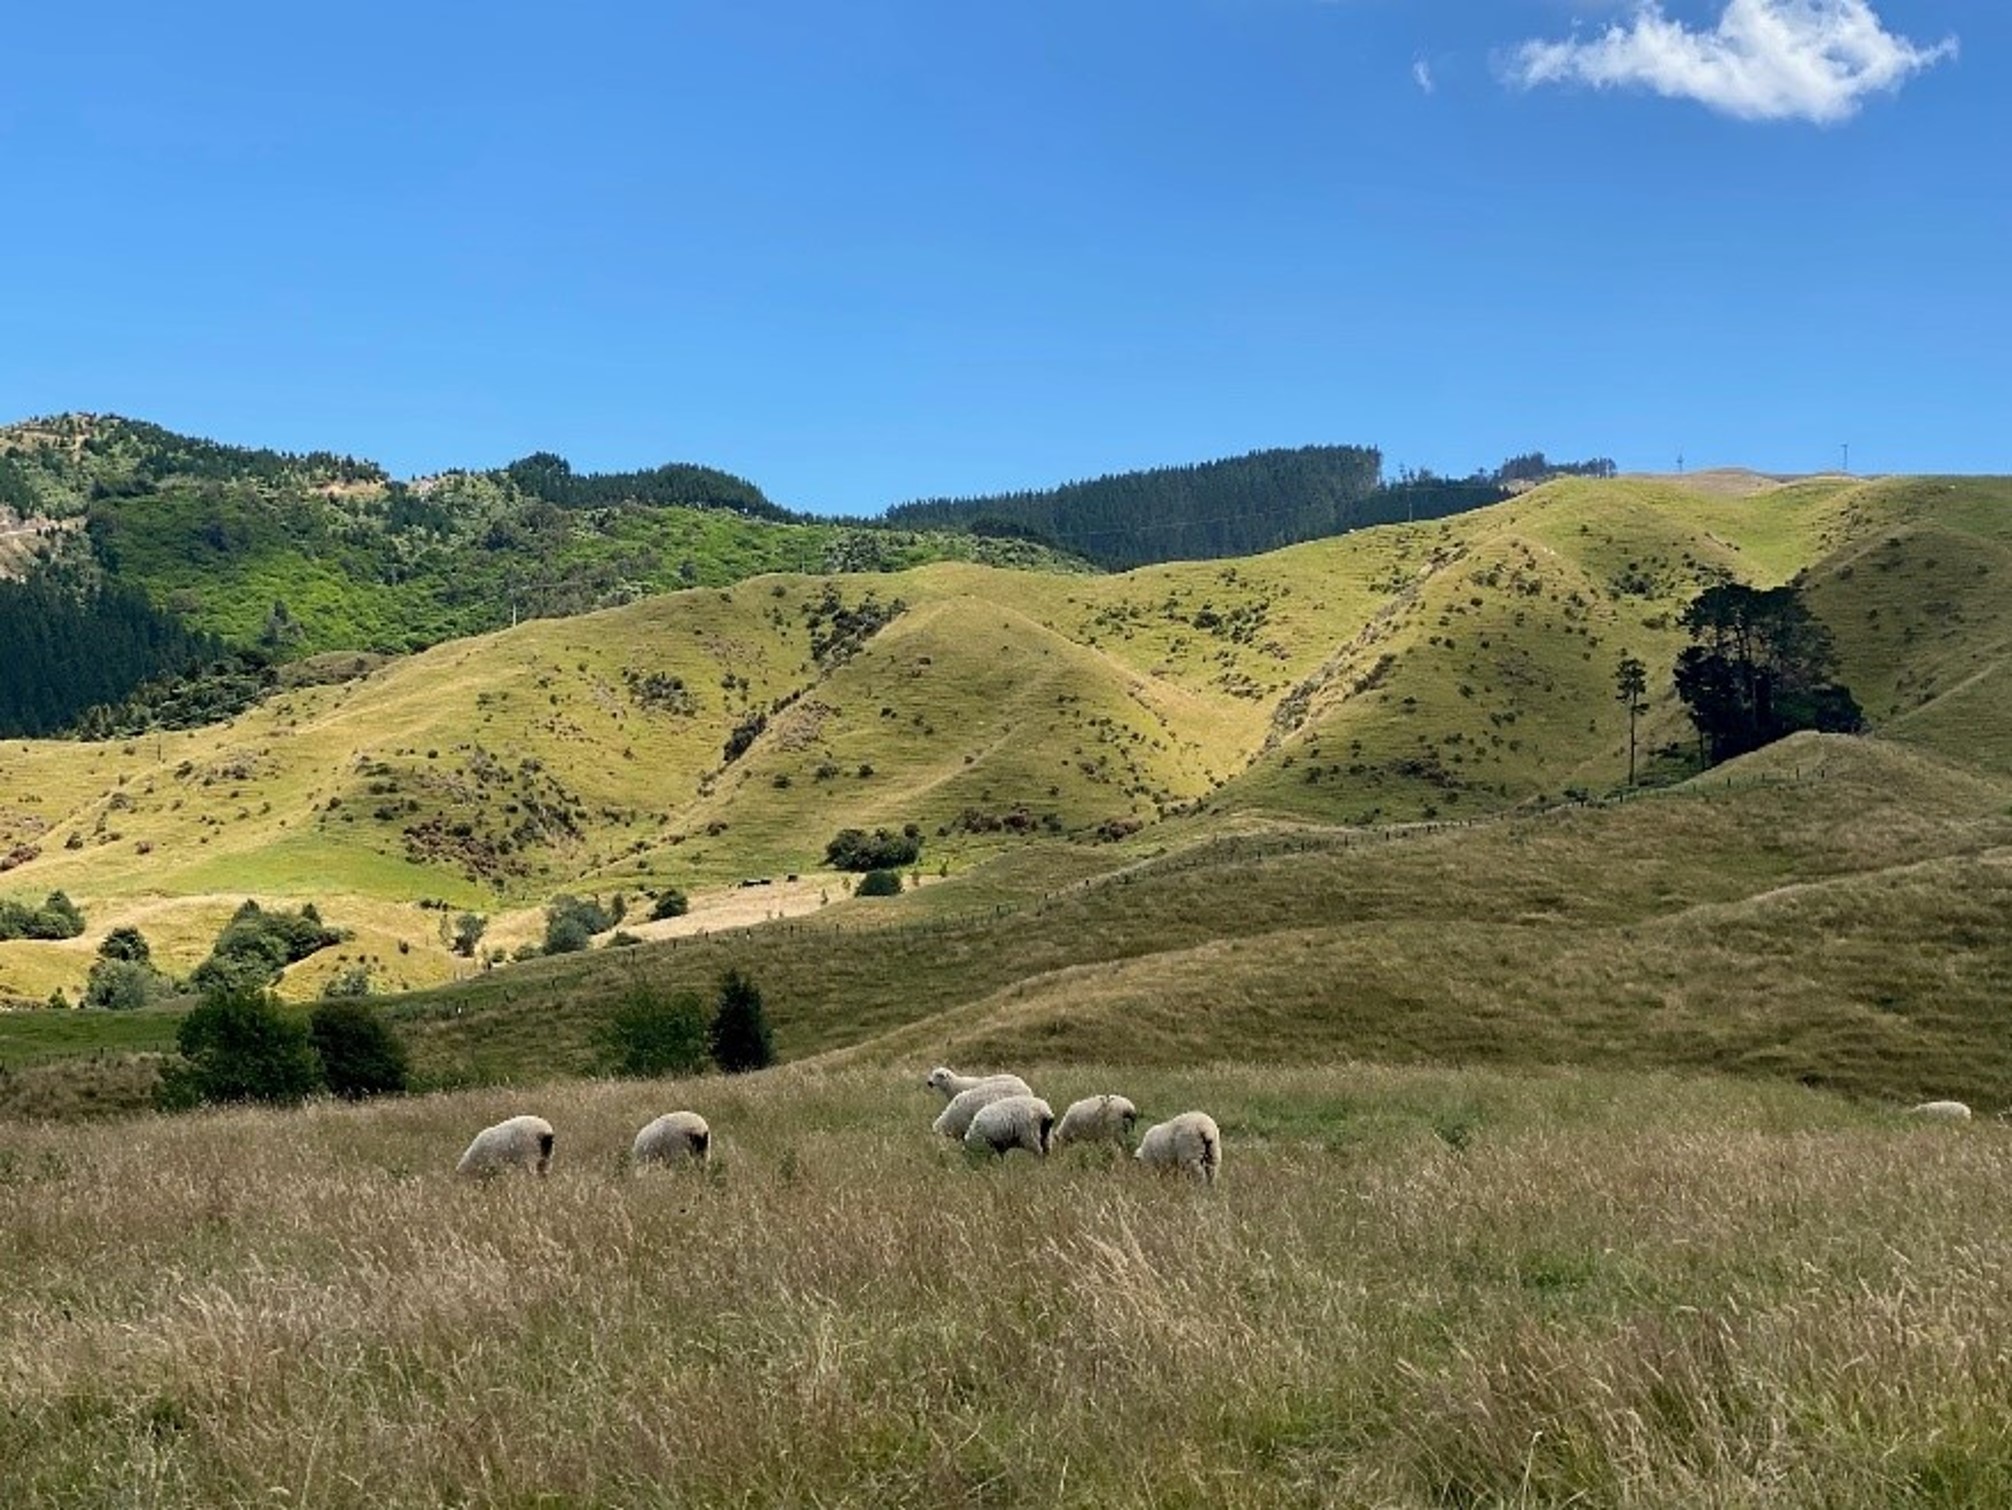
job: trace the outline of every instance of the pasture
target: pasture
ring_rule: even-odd
[[[917,1064],[678,1083],[597,1082],[59,1128],[14,1126],[0,1160],[0,1503],[176,1506],[885,1505],[1879,1505],[2007,1502],[2012,1487],[2012,1290],[1999,1205],[2012,1171],[2012,1134],[1995,1122],[1934,1127],[1798,1086],[1594,1071],[1017,1065],[1055,1105],[1100,1088],[1127,1090],[1150,1120],[1199,1105],[1224,1124],[1224,1179],[1210,1191],[1086,1152],[976,1164],[926,1131],[937,1105]],[[552,1176],[459,1182],[448,1171],[476,1128],[534,1108],[560,1130]],[[713,1170],[628,1173],[620,1155],[642,1121],[680,1104],[706,1113],[719,1139]]]

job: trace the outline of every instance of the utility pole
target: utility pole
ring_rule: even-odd
[[[1850,471],[1849,460],[1849,442],[1841,444],[1843,462],[1842,469],[1845,474],[1849,475]]]

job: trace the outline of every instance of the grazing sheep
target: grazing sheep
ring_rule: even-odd
[[[1908,1110],[1907,1115],[1926,1120],[1956,1122],[1972,1120],[1972,1109],[1964,1102],[1952,1100],[1935,1100],[1915,1105]]]
[[[632,1161],[639,1165],[649,1163],[670,1164],[688,1161],[704,1166],[710,1161],[710,1129],[704,1118],[691,1111],[676,1111],[659,1116],[640,1130],[632,1144]]]
[[[955,1095],[932,1124],[932,1131],[954,1140],[964,1138],[978,1112],[987,1105],[1012,1097],[1029,1097],[1032,1093],[1015,1077],[999,1077],[978,1084]]]
[[[993,1101],[979,1108],[964,1136],[965,1148],[1002,1156],[1013,1148],[1023,1148],[1039,1156],[1045,1156],[1049,1150],[1055,1117],[1047,1102],[1030,1095],[1015,1095]]]
[[[548,1173],[556,1137],[550,1122],[533,1115],[520,1115],[486,1128],[475,1137],[457,1164],[456,1173],[464,1175],[488,1175],[509,1167],[532,1169],[541,1177]]]
[[[1205,1183],[1213,1183],[1221,1166],[1221,1135],[1216,1122],[1205,1112],[1187,1112],[1149,1129],[1141,1140],[1135,1156],[1148,1167],[1163,1171],[1178,1169]]]
[[[1138,1114],[1135,1105],[1122,1095],[1105,1094],[1076,1101],[1066,1109],[1054,1131],[1053,1142],[1057,1148],[1073,1142],[1111,1142],[1127,1147]]]
[[[1013,1094],[1031,1094],[1031,1088],[1020,1077],[1009,1074],[998,1074],[986,1076],[971,1076],[961,1075],[946,1067],[939,1066],[931,1071],[924,1084],[942,1094],[947,1101],[966,1091],[991,1083],[1005,1083],[1011,1086]]]

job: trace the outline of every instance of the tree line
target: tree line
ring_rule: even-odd
[[[1862,709],[1848,687],[1834,680],[1837,658],[1830,630],[1810,612],[1796,583],[1764,590],[1729,581],[1707,587],[1685,607],[1679,621],[1692,638],[1671,667],[1672,683],[1697,736],[1699,766],[1708,767],[1747,754],[1795,732],[1857,733],[1866,726]],[[1615,671],[1615,694],[1629,718],[1629,785],[1636,783],[1637,721],[1649,709],[1647,667],[1638,657],[1624,651]]]
[[[122,701],[142,683],[179,675],[222,654],[221,644],[154,606],[140,590],[60,571],[38,573],[22,581],[0,580],[0,667],[0,737],[42,737],[69,729],[88,708]]]
[[[1023,534],[1043,539],[1110,569],[1122,569],[1158,561],[1251,554],[1357,527],[1364,522],[1360,507],[1381,485],[1381,454],[1374,447],[1309,446],[1253,452],[1236,458],[1108,475],[1055,488],[971,498],[942,498],[903,503],[887,509],[888,522],[916,528],[948,528]]]

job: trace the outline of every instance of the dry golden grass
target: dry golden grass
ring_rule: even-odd
[[[1334,1505],[2002,1504],[2012,1488],[2012,1282],[1997,1211],[2012,1167],[2012,1136],[1996,1124],[1920,1127],[1797,1089],[1651,1076],[1327,1069],[1029,1070],[1049,1099],[1122,1088],[1152,1117],[1199,1104],[1222,1120],[1228,1157],[1212,1192],[1090,1155],[976,1165],[930,1136],[921,1062],[897,1071],[779,1072],[735,1082],[587,1084],[285,1113],[229,1112],[77,1130],[10,1126],[0,1158],[0,1501],[12,1505]],[[462,1184],[448,1170],[476,1127],[530,1108],[560,1129],[553,1176]],[[630,1176],[619,1159],[635,1126],[673,1104],[702,1109],[720,1140],[717,1169]]]

